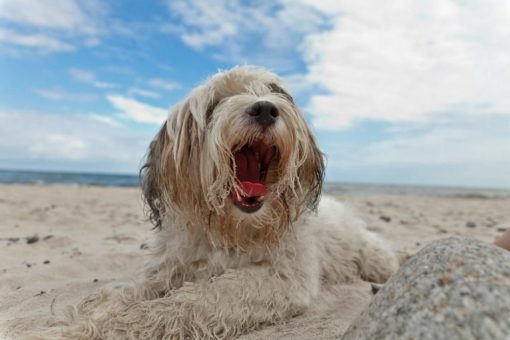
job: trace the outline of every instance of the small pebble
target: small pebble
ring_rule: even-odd
[[[40,296],[45,294],[47,292],[43,291],[40,291],[39,293],[34,296]]]
[[[497,228],[497,231],[500,232],[504,232],[508,229],[506,228]]]
[[[42,263],[45,264],[49,264],[50,262],[50,260],[46,260]]]
[[[140,249],[144,250],[149,248],[147,244],[146,243],[142,243],[140,246]]]
[[[391,218],[387,216],[383,216],[385,215],[381,216],[380,215],[380,219],[383,221],[388,223],[391,222]]]
[[[43,240],[47,240],[53,237],[53,235],[47,235],[43,237]]]
[[[94,284],[95,283],[99,281],[96,277],[95,279],[93,279]]]
[[[26,242],[27,244],[31,244],[35,243],[39,241],[39,236],[37,235],[33,235],[35,236],[28,237],[26,238]]]
[[[476,223],[472,222],[473,221],[469,221],[467,222],[466,223],[466,227],[471,228],[475,228],[477,226]]]

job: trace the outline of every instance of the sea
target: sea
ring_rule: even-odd
[[[402,195],[414,195],[440,197],[451,197],[481,199],[497,199],[499,198],[510,199],[510,189],[478,188],[434,186],[358,183],[326,182],[324,186],[324,192],[333,195],[370,195],[379,194]],[[13,170],[0,170],[0,184],[15,184],[48,185],[60,184],[64,185],[122,187],[135,187],[139,186],[139,176],[128,174],[113,174],[91,173]]]

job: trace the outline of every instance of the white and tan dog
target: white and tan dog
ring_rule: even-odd
[[[350,214],[341,204],[330,198],[320,198],[324,167],[323,158],[315,139],[293,99],[285,90],[280,78],[264,69],[249,67],[237,67],[232,70],[216,74],[203,85],[193,90],[188,98],[174,108],[150,147],[146,163],[141,171],[143,193],[157,229],[151,255],[141,279],[134,284],[103,291],[84,300],[74,311],[69,320],[52,330],[63,338],[105,339],[110,338],[170,339],[179,338],[226,338],[242,334],[266,324],[276,323],[302,313],[327,286],[362,279],[382,283],[397,269],[397,258],[381,240],[365,229],[364,223]]]

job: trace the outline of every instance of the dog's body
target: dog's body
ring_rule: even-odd
[[[319,203],[324,167],[316,142],[292,98],[283,88],[281,80],[273,74],[257,68],[241,67],[215,76],[204,85],[194,90],[186,100],[175,108],[151,146],[142,175],[142,188],[157,229],[151,255],[141,279],[135,284],[108,290],[85,299],[72,316],[58,331],[63,338],[223,338],[242,334],[261,325],[288,319],[304,311],[325,286],[362,279],[382,283],[397,269],[396,255],[342,205],[331,198],[325,197]]]

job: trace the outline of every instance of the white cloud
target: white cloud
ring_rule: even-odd
[[[108,95],[107,99],[119,112],[123,116],[134,121],[143,123],[147,123],[162,124],[166,119],[168,114],[168,110],[157,107],[138,101],[137,100],[119,95]]]
[[[189,46],[198,50],[210,47],[216,51],[210,55],[225,61],[241,63],[249,62],[277,68],[281,70],[292,69],[296,62],[295,55],[295,49],[302,41],[303,35],[315,32],[324,24],[324,17],[311,7],[296,1],[282,0],[274,2],[243,2],[227,0],[220,0],[213,3],[205,0],[167,0],[169,11],[175,20],[172,24],[164,25],[163,30],[169,33],[179,35],[182,41]]]
[[[78,93],[66,91],[59,89],[36,89],[35,92],[42,97],[51,100],[60,101],[64,100],[69,101],[91,101],[97,98],[94,94],[82,93]]]
[[[387,131],[388,135],[371,142],[348,146],[338,145],[338,141],[328,141],[330,145],[324,150],[328,157],[328,165],[332,178],[355,181],[390,182],[432,184],[440,185],[497,186],[510,187],[510,127],[507,116],[486,116],[482,119],[477,116],[464,116],[460,114],[449,114],[441,119],[422,123],[400,124],[398,129],[391,128]]]
[[[156,99],[161,97],[159,93],[152,91],[142,89],[133,87],[128,90],[128,94],[131,95],[136,95],[149,98],[154,98]]]
[[[148,85],[154,88],[167,91],[172,91],[180,88],[181,86],[179,83],[171,81],[161,79],[157,78],[153,78],[148,81]]]
[[[118,86],[116,84],[100,81],[96,78],[95,74],[89,71],[84,70],[75,68],[71,68],[70,70],[69,68],[69,74],[75,79],[81,82],[89,84],[95,87],[105,89],[110,89],[115,88]]]
[[[102,9],[96,1],[79,2],[75,0],[42,0],[38,1],[26,0],[0,0],[0,19],[24,25],[45,28],[72,30],[88,33],[95,33],[96,31],[94,16]]]
[[[356,158],[356,163],[383,164],[471,164],[482,164],[504,162],[510,164],[510,159],[504,155],[510,155],[510,145],[508,137],[510,129],[506,131],[507,135],[494,135],[490,132],[481,131],[478,127],[464,128],[441,127],[431,129],[416,135],[398,135],[390,139],[369,145],[361,149]]]
[[[28,48],[34,48],[39,50],[43,52],[67,52],[75,50],[74,46],[59,39],[46,35],[37,33],[33,34],[18,33],[13,31],[0,28],[0,43],[21,47]]]
[[[63,158],[69,160],[81,160],[87,158],[89,155],[89,146],[86,141],[73,135],[65,134],[52,134],[50,133],[34,138],[34,143],[28,146],[28,153],[34,158],[43,158],[52,157]]]
[[[136,173],[150,141],[156,131],[143,132],[118,124],[115,128],[108,122],[111,117],[92,114],[58,113],[52,113],[41,111],[16,111],[1,109],[0,114],[0,133],[3,137],[0,141],[0,167],[15,168],[19,167],[37,169],[45,168],[81,171],[110,171]]]
[[[324,129],[340,129],[362,120],[377,120],[394,122],[427,120],[449,111],[464,112],[468,114],[484,114],[489,113],[510,114],[510,103],[506,90],[510,84],[510,46],[507,42],[510,35],[510,5],[503,1],[487,1],[457,2],[446,0],[439,0],[424,2],[395,1],[382,5],[377,1],[350,2],[346,1],[306,1],[331,16],[334,24],[330,30],[308,35],[302,47],[308,70],[307,81],[323,88],[322,94],[312,95],[307,109],[311,114],[316,127]]]
[[[89,117],[94,120],[111,126],[114,127],[119,127],[122,125],[117,120],[109,116],[103,115],[94,114],[90,114]]]
[[[76,45],[81,42],[84,46],[96,46],[100,44],[99,36],[104,29],[101,20],[106,15],[106,10],[103,4],[96,0],[85,1],[71,0],[42,0],[38,1],[26,0],[0,0],[0,24],[10,29],[0,29],[0,42],[7,46],[28,49],[36,49],[43,52],[68,52],[76,49]]]

